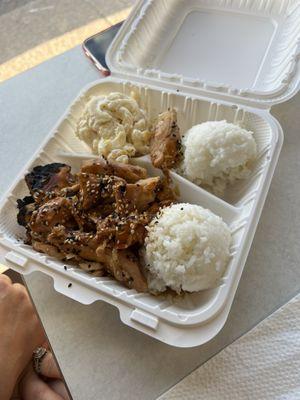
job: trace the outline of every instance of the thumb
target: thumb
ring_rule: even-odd
[[[40,374],[47,378],[60,379],[62,378],[57,364],[52,353],[48,351],[41,361],[40,372]]]
[[[48,386],[52,388],[53,391],[59,395],[65,400],[71,400],[66,388],[65,384],[60,380],[52,380],[48,382]]]
[[[20,384],[20,388],[21,398],[24,400],[63,400],[65,399],[55,392],[43,381],[36,375],[31,367],[27,372],[23,378]]]

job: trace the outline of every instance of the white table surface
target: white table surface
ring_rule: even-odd
[[[285,142],[266,203],[229,318],[224,328],[215,339],[201,347],[190,349],[177,349],[161,343],[122,324],[115,308],[100,301],[86,307],[55,292],[51,279],[38,272],[25,277],[29,289],[74,399],[79,400],[155,399],[162,393],[286,302],[298,292],[300,287],[300,259],[299,248],[300,226],[300,93],[295,98],[284,104],[275,106],[272,112],[279,120],[285,132]],[[83,55],[82,50],[78,47],[0,85],[0,188],[3,193],[74,97],[83,86],[99,77],[98,73]]]

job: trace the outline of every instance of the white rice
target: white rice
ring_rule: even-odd
[[[151,222],[148,227],[148,235],[145,242],[145,265],[148,272],[148,284],[151,291],[160,292],[170,288],[177,292],[185,291],[193,292],[216,287],[219,280],[223,275],[229,260],[229,249],[231,242],[231,234],[229,229],[222,219],[209,210],[196,205],[182,203],[173,205],[162,210],[160,215]]]
[[[251,164],[255,159],[257,155],[257,147],[252,132],[246,130],[237,125],[224,121],[210,121],[194,126],[186,132],[183,139],[184,155],[184,159],[181,168],[181,173],[191,181],[218,195],[222,196],[227,185],[235,182],[236,180],[248,177],[251,171]]]

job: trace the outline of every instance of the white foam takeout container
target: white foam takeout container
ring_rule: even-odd
[[[283,141],[283,134],[279,123],[270,115],[270,108],[273,104],[283,102],[296,93],[299,87],[300,1],[240,0],[149,0],[137,4],[108,51],[107,60],[112,76],[84,88],[52,130],[31,160],[20,174],[2,201],[0,213],[0,260],[13,269],[23,274],[41,271],[53,277],[55,290],[86,305],[97,300],[103,300],[117,307],[124,323],[161,341],[179,347],[190,347],[202,344],[213,338],[223,326],[227,318],[244,266],[267,193]],[[157,297],[127,289],[110,277],[94,277],[79,269],[35,251],[20,240],[24,235],[24,229],[16,223],[16,200],[28,193],[23,176],[35,165],[65,161],[77,169],[80,161],[72,158],[63,160],[57,155],[62,151],[70,153],[86,152],[87,148],[74,135],[74,126],[89,96],[119,91],[129,94],[133,89],[139,92],[141,100],[152,117],[172,106],[178,110],[178,122],[182,133],[195,124],[210,120],[223,120],[242,124],[254,133],[259,155],[250,178],[240,182],[228,189],[224,199],[220,199],[174,173],[172,178],[179,184],[182,201],[198,204],[208,208],[220,216],[229,224],[233,238],[230,263],[219,287],[201,292],[187,295],[174,301],[165,297]],[[142,163],[152,172],[151,163],[146,159]]]

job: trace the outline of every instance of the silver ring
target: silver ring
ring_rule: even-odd
[[[43,358],[45,357],[47,353],[47,349],[43,347],[38,347],[33,353],[32,362],[33,360],[33,368],[35,372],[39,375],[40,375],[41,371],[41,366]]]

